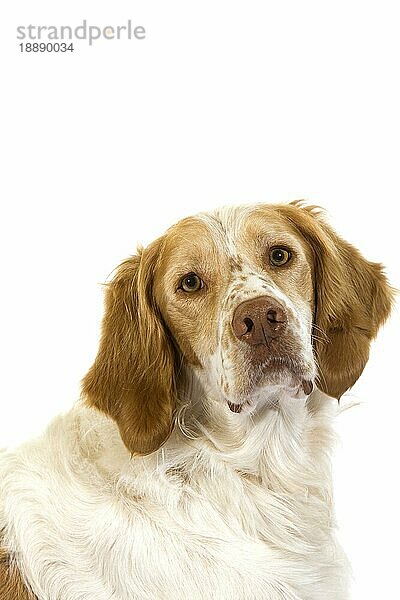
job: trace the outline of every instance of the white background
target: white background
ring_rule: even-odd
[[[118,262],[135,251],[137,242],[147,243],[183,215],[229,203],[274,202],[303,198],[327,208],[332,224],[370,259],[384,262],[392,284],[400,287],[398,241],[400,99],[398,71],[399,49],[397,2],[253,1],[215,1],[57,2],[8,2],[8,14],[1,18],[2,93],[1,264],[1,382],[0,445],[13,445],[40,431],[52,415],[68,408],[79,395],[79,382],[95,355],[102,311],[102,285]],[[372,347],[370,364],[345,401],[359,400],[362,405],[344,412],[338,420],[340,442],[334,460],[336,501],[340,535],[354,568],[353,600],[394,598],[398,592],[399,511],[397,493],[399,445],[399,314],[397,310]],[[92,25],[124,25],[128,19],[148,29],[145,41],[96,41],[91,48],[84,41],[76,42],[73,54],[21,54],[16,37],[17,25],[80,25],[85,18]]]

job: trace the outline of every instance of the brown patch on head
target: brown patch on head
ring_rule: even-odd
[[[275,208],[307,243],[311,253],[314,283],[315,311],[314,327],[316,335],[315,348],[319,371],[319,384],[322,390],[338,399],[360,376],[368,359],[370,342],[376,335],[379,328],[389,315],[393,299],[393,291],[388,284],[381,265],[365,260],[358,250],[340,238],[322,219],[315,207],[306,207],[296,201],[290,205],[280,205]]]
[[[211,353],[217,342],[217,325],[216,321],[217,309],[230,276],[229,261],[222,244],[217,222],[210,224],[199,217],[185,218],[167,231],[162,257],[155,279],[155,296],[162,312],[168,328],[172,333],[176,343],[187,362],[198,367],[202,364],[201,357]],[[180,288],[182,279],[189,273],[195,273],[203,280],[204,287],[197,292],[189,293]]]
[[[37,598],[24,582],[21,574],[13,558],[4,548],[0,547],[0,596],[1,600],[38,600]]]
[[[313,294],[310,261],[309,262],[310,253],[306,242],[294,228],[290,227],[287,221],[279,211],[277,205],[257,205],[247,218],[242,238],[246,240],[246,251],[256,262],[258,272],[262,272],[267,280],[278,288],[296,304],[306,302],[312,306],[313,300]],[[289,248],[294,258],[288,264],[281,267],[272,267],[269,258],[269,251],[275,247]]]
[[[95,362],[83,380],[83,391],[88,403],[112,417],[118,425],[125,445],[132,453],[147,454],[157,449],[168,437],[171,431],[176,392],[176,352],[166,331],[162,316],[154,300],[153,281],[163,243],[162,237],[145,250],[123,262],[118,268],[112,281],[107,285],[102,333],[99,350]]]

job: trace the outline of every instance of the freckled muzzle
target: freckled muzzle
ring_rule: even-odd
[[[232,329],[236,338],[246,344],[248,361],[256,370],[261,368],[272,373],[283,372],[290,372],[297,388],[296,397],[307,396],[313,391],[313,383],[302,365],[303,361],[299,355],[301,351],[288,323],[289,316],[287,310],[277,299],[270,296],[260,296],[243,302],[235,308],[232,323]],[[245,404],[234,404],[228,401],[228,406],[232,412],[241,413]]]

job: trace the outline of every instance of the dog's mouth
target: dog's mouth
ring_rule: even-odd
[[[269,357],[263,364],[258,367],[255,377],[255,381],[261,388],[260,384],[267,371],[270,376],[269,385],[283,385],[290,390],[290,395],[294,398],[305,398],[311,394],[314,388],[314,375],[310,367],[299,361],[293,359],[289,356],[283,356],[281,357]],[[250,398],[240,403],[234,403],[228,400],[227,403],[231,412],[236,413],[240,413],[247,407],[252,407],[252,402]]]
[[[305,380],[305,379],[301,381],[301,385],[304,392],[306,396],[309,396],[312,392],[314,389],[314,384],[313,380]]]
[[[231,411],[235,413],[241,413],[243,409],[243,407],[247,404],[251,405],[250,404],[248,401],[246,403],[238,404],[230,403],[232,402],[228,401],[228,406]]]

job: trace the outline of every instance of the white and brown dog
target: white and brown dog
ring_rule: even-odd
[[[393,296],[380,265],[366,261],[356,249],[338,237],[315,209],[296,203],[288,205],[262,205],[228,208],[184,219],[144,250],[122,263],[107,288],[105,314],[98,357],[83,381],[83,397],[68,414],[58,417],[41,437],[0,456],[0,600],[279,600],[342,600],[347,598],[348,569],[345,557],[335,539],[330,473],[331,423],[340,396],[358,379],[367,361],[370,342],[389,313]]]

